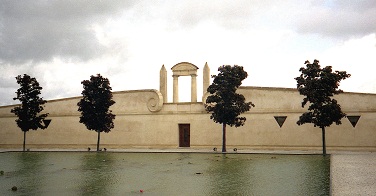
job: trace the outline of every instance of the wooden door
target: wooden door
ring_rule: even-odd
[[[190,147],[190,124],[179,124],[179,147]]]

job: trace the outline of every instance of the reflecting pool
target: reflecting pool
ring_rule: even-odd
[[[81,152],[9,152],[0,154],[0,171],[4,171],[0,176],[0,195],[141,195],[272,195],[329,195],[330,183],[330,157],[318,155],[285,155],[263,154],[172,153],[141,153]],[[13,186],[18,187],[17,191],[11,191]]]

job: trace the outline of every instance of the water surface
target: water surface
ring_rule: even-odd
[[[319,155],[281,155],[259,154],[217,154],[195,153],[141,153],[81,152],[9,152],[0,154],[0,170],[5,172],[0,177],[0,195],[141,195],[273,195],[329,195],[330,163],[330,158]],[[18,189],[15,193],[10,189],[16,185]]]

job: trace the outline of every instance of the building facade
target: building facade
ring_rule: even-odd
[[[197,84],[196,80],[198,67],[190,63],[182,62],[172,67],[173,77],[173,102],[167,102],[167,71],[163,65],[160,72],[160,89],[122,91],[113,93],[113,98],[116,103],[110,108],[117,117],[114,121],[115,127],[108,133],[101,134],[101,147],[109,149],[147,148],[219,148],[222,143],[222,126],[213,122],[205,110],[204,103],[208,95],[206,90],[210,83],[210,71],[207,63],[202,70],[204,95],[201,100],[197,100]],[[284,88],[254,87],[243,86],[238,89],[238,93],[243,94],[247,101],[251,101],[257,106],[243,114],[247,119],[244,126],[236,128],[228,126],[227,133],[227,148],[248,149],[279,150],[318,150],[322,149],[321,129],[310,124],[298,126],[296,123],[302,113],[307,111],[307,107],[302,109],[301,104],[303,98],[296,89]],[[326,129],[326,142],[328,150],[347,150],[376,151],[376,94],[356,93],[346,92],[335,96],[348,118],[342,119],[342,125],[333,125]],[[77,104],[82,97],[73,97],[64,99],[51,100],[46,103],[44,112],[50,113],[48,117],[51,121],[47,129],[28,132],[26,136],[26,148],[67,149],[85,149],[89,147],[94,148],[96,144],[97,132],[87,130],[84,124],[79,123],[79,114]],[[7,149],[22,149],[23,134],[16,124],[16,116],[10,112],[14,105],[0,107],[0,148]],[[178,84],[179,77],[191,77],[191,102],[178,102],[179,90]]]

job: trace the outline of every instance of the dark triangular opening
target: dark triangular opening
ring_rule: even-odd
[[[288,116],[274,116],[275,119],[280,127],[282,127],[287,117]]]
[[[361,116],[347,116],[348,120],[349,120],[353,127],[355,127],[360,117]]]
[[[45,119],[43,120],[45,127],[46,129],[49,125],[51,121],[50,119]]]

